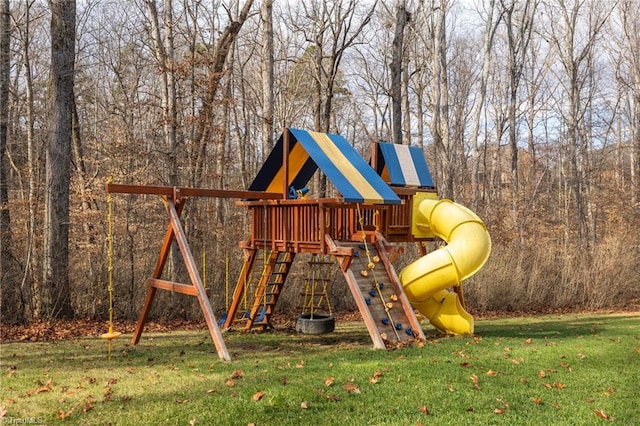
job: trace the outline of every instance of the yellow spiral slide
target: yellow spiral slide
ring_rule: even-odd
[[[448,244],[424,256],[403,269],[399,277],[407,296],[413,307],[429,319],[432,325],[441,332],[447,334],[471,334],[475,331],[473,317],[465,311],[457,293],[449,290],[451,287],[460,286],[461,282],[473,275],[486,263],[491,250],[491,240],[485,225],[478,216],[466,207],[445,199],[439,200],[417,195],[414,199],[413,226],[416,233],[425,235],[431,233],[444,240]]]

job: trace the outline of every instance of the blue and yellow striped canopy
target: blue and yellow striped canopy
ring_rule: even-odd
[[[433,188],[434,184],[423,154],[421,149],[417,147],[382,142],[378,143],[377,170],[384,181],[392,185],[414,187],[429,188]]]
[[[288,176],[287,189],[290,185],[297,189],[304,187],[319,167],[342,196],[345,202],[372,204],[401,204],[400,199],[393,191],[342,136],[335,134],[328,134],[289,128],[285,130],[289,133]],[[282,134],[277,143],[251,185],[248,190],[272,192],[282,192],[284,185],[283,149],[284,145]]]

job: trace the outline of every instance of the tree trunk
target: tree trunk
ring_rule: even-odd
[[[476,209],[480,196],[479,182],[480,154],[478,147],[478,138],[480,125],[481,113],[484,107],[484,103],[486,95],[488,78],[489,78],[491,54],[496,25],[495,27],[493,21],[495,0],[490,0],[489,3],[485,26],[485,31],[483,36],[482,65],[480,84],[476,108],[475,107],[472,128],[472,133],[470,143],[471,147],[470,154],[472,173],[471,171],[472,193],[472,209]]]
[[[391,79],[392,120],[393,143],[402,144],[402,76],[404,29],[408,20],[408,15],[404,1],[399,1],[396,10],[396,22],[394,36],[392,44],[392,61],[390,65]]]
[[[9,107],[8,103],[9,95],[10,73],[10,9],[9,0],[1,0],[0,5],[0,280],[2,287],[0,303],[0,319],[4,323],[13,322],[17,320],[22,320],[22,312],[20,301],[20,289],[17,270],[13,260],[11,244],[13,240],[11,232],[11,221],[8,203],[8,192],[6,148],[7,144]]]
[[[273,19],[272,12],[273,0],[264,0],[261,7],[261,18],[263,26],[262,33],[262,90],[263,111],[262,122],[262,148],[261,157],[263,162],[273,147],[273,135],[274,131],[273,127],[274,117],[274,51],[273,28]]]
[[[46,318],[73,317],[74,312],[71,303],[69,273],[69,231],[70,225],[69,206],[72,124],[72,107],[74,95],[75,27],[75,17],[76,5],[75,0],[50,0],[51,18],[51,115],[46,153],[46,181],[44,235],[43,294],[40,313]]]

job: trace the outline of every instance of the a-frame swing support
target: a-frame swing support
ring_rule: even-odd
[[[130,343],[135,346],[139,341],[158,289],[194,296],[197,298],[204,316],[206,323],[220,359],[227,361],[231,360],[200,275],[180,219],[187,198],[193,196],[208,197],[277,199],[282,198],[282,194],[251,191],[236,191],[190,188],[114,184],[106,183],[106,193],[148,194],[162,196],[168,217],[168,225],[154,270],[151,277],[147,279],[147,293]],[[174,239],[176,241],[190,277],[191,284],[178,283],[161,279],[162,274]]]

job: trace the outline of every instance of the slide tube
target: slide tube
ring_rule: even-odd
[[[448,290],[450,287],[459,286],[461,282],[476,273],[487,262],[491,249],[491,241],[485,225],[477,215],[465,207],[446,199],[438,200],[427,198],[421,200],[417,198],[413,201],[419,203],[415,211],[413,219],[419,229],[432,232],[448,244],[417,260],[402,270],[400,279],[409,300],[413,306],[431,321],[432,325],[445,334],[473,334],[473,318],[464,309],[456,293]]]

